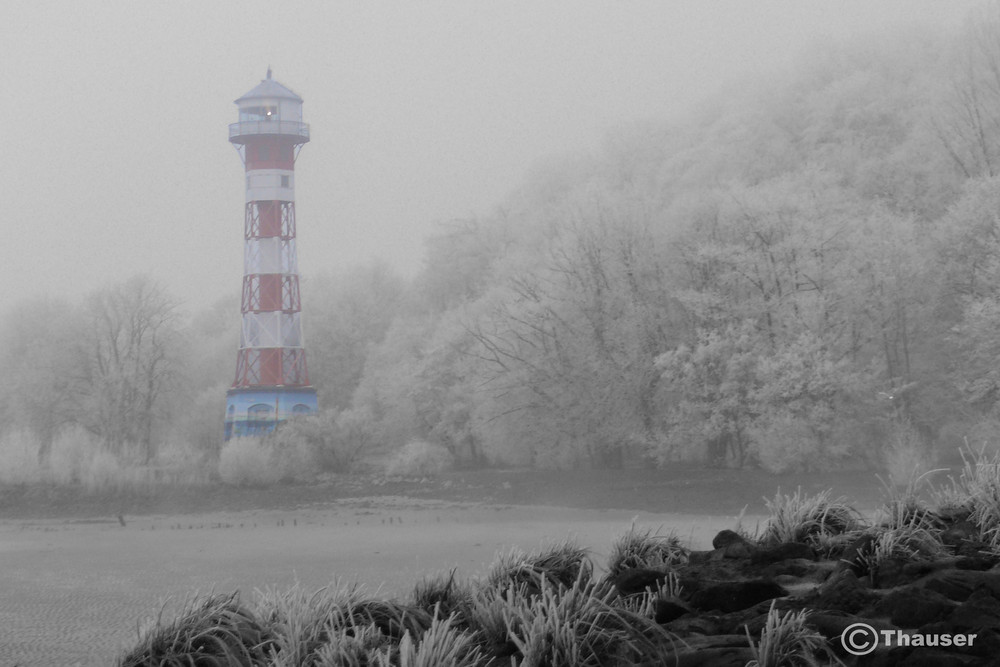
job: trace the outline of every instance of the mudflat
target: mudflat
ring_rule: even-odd
[[[21,666],[110,665],[123,649],[136,643],[137,631],[163,611],[167,619],[193,593],[240,591],[244,597],[266,587],[288,588],[297,582],[308,591],[335,583],[358,583],[374,595],[403,599],[421,577],[457,569],[459,576],[483,575],[496,554],[516,547],[528,550],[570,538],[591,549],[594,563],[600,568],[614,540],[634,522],[666,533],[672,530],[698,548],[707,548],[716,531],[732,527],[738,517],[535,506],[519,506],[383,497],[344,499],[294,508],[123,516],[124,527],[117,517],[14,519],[0,520],[0,664]],[[752,529],[758,518],[744,516],[744,524]]]

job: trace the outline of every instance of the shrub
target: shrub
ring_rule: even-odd
[[[940,470],[932,470],[919,475],[913,474],[905,485],[893,485],[880,479],[886,492],[887,498],[879,513],[878,520],[879,525],[888,529],[911,528],[918,528],[926,530],[936,530],[941,528],[940,517],[926,507],[920,496],[920,488],[922,484],[929,480],[931,475]]]
[[[889,561],[924,562],[936,560],[948,554],[937,533],[915,525],[907,525],[896,528],[879,530],[868,548],[858,557],[863,572],[867,572],[873,585],[878,585],[880,570]]]
[[[224,482],[237,485],[266,485],[281,482],[311,482],[319,472],[319,446],[316,440],[311,438],[305,433],[299,420],[293,420],[279,425],[274,431],[262,437],[252,437],[234,438],[223,445],[219,460],[219,475]]]
[[[958,479],[950,478],[948,485],[937,491],[936,495],[940,505],[947,505],[952,511],[962,513],[977,526],[984,540],[994,552],[1000,553],[1000,452],[988,453],[984,447],[978,453],[971,451],[962,451],[963,466]]]
[[[108,463],[105,459],[94,463],[95,459],[103,458],[104,451],[96,438],[79,427],[70,427],[57,432],[49,449],[47,460],[40,461],[41,440],[29,429],[15,429],[0,435],[0,455],[4,463],[0,468],[0,482],[11,483],[41,483],[68,484],[86,482],[91,476],[91,469],[95,467],[98,477],[101,471],[108,468]],[[89,484],[91,488],[97,485]]]
[[[609,578],[613,578],[627,569],[638,568],[660,569],[664,567],[686,563],[689,551],[682,543],[679,537],[673,533],[666,535],[654,534],[651,529],[640,530],[633,523],[628,532],[617,540],[612,547],[608,562],[607,573]]]
[[[839,659],[831,653],[822,635],[806,626],[807,612],[802,610],[780,613],[772,602],[758,643],[754,642],[747,629],[747,636],[753,658],[746,667],[782,667],[794,665],[804,667],[819,667],[827,665],[844,665]]]
[[[622,608],[645,618],[652,619],[656,616],[656,603],[660,600],[675,598],[680,598],[683,590],[678,574],[673,571],[666,573],[663,581],[655,586],[651,587],[640,593],[630,595],[618,601]]]
[[[192,485],[208,483],[211,479],[212,471],[215,467],[215,458],[216,452],[214,448],[205,448],[191,441],[173,440],[165,443],[158,449],[157,454],[152,464],[152,471],[153,481],[160,483],[187,485]]]
[[[210,596],[200,603],[190,602],[176,621],[166,624],[160,619],[140,636],[139,644],[118,662],[123,667],[146,665],[269,665],[273,667],[302,667],[306,665],[341,665],[349,667],[469,667],[500,664],[597,666],[611,664],[665,664],[662,657],[672,646],[672,636],[648,617],[617,606],[613,592],[598,593],[580,548],[560,545],[528,559],[538,571],[547,573],[530,596],[525,585],[504,586],[482,585],[456,598],[456,611],[446,616],[392,601],[364,598],[360,588],[335,585],[308,595],[297,585],[285,592],[259,592],[251,609],[240,606],[237,596]],[[446,583],[429,587],[450,595],[455,590],[451,576]],[[566,584],[562,579],[575,571],[576,579]]]
[[[409,631],[405,634],[395,651],[388,647],[377,654],[375,664],[379,667],[455,667],[475,667],[483,662],[481,651],[475,642],[475,636],[454,627],[455,618],[450,617],[443,619],[436,619],[418,640]],[[331,662],[326,664],[344,664]]]
[[[4,432],[0,438],[0,459],[3,463],[0,467],[0,482],[10,484],[22,484],[39,482],[43,474],[39,459],[40,441],[32,432],[26,429],[21,428]]]
[[[423,579],[415,585],[412,595],[413,603],[416,607],[425,611],[438,618],[445,618],[462,609],[468,605],[472,593],[468,586],[462,582],[456,581],[455,577],[456,571],[452,570],[448,575],[440,575]]]
[[[981,455],[991,457],[1000,454],[1000,420],[995,416],[987,416],[974,424],[968,429],[967,436],[968,442],[973,443]]]
[[[49,454],[48,467],[49,481],[56,484],[62,485],[81,482],[81,478],[85,476],[82,471],[89,467],[89,463],[102,450],[96,438],[80,427],[73,427],[61,431],[54,439]]]
[[[264,485],[276,483],[280,478],[280,472],[272,463],[273,450],[268,442],[263,438],[233,438],[221,448],[219,464],[219,476],[225,483],[237,485]]]
[[[194,484],[208,482],[208,476],[199,454],[190,448],[177,445],[164,447],[150,465],[140,465],[124,461],[107,450],[98,438],[79,427],[68,427],[57,433],[51,444],[45,461],[38,460],[41,443],[38,437],[29,430],[20,429],[9,431],[0,436],[0,456],[5,463],[0,468],[0,482],[21,484],[36,483],[60,485],[77,485],[90,494],[129,494],[150,492],[154,486],[164,483]]]
[[[518,550],[512,550],[508,554],[499,556],[493,565],[487,579],[488,586],[498,590],[521,589],[530,594],[537,593],[545,584],[560,587],[570,587],[580,580],[589,581],[594,569],[588,555],[588,551],[569,540],[545,549],[528,554]]]
[[[392,655],[392,646],[384,635],[373,625],[338,628],[329,632],[325,641],[312,653],[310,662],[297,662],[285,653],[279,653],[273,663],[269,663],[269,667],[299,667],[304,664],[309,665],[345,667],[374,667],[382,655]]]
[[[298,584],[284,593],[271,590],[259,595],[258,605],[264,626],[273,639],[274,666],[279,667],[318,664],[357,664],[351,660],[361,660],[359,664],[377,664],[370,661],[377,653],[387,647],[396,647],[408,634],[414,639],[420,639],[432,625],[433,617],[422,610],[392,601],[365,598],[360,587],[335,585],[308,595]],[[334,662],[325,662],[318,657],[322,655]]]
[[[672,644],[672,637],[664,629],[647,618],[611,605],[609,595],[597,596],[592,586],[581,579],[568,588],[554,586],[546,581],[536,597],[514,596],[510,590],[505,600],[504,617],[508,630],[508,638],[522,657],[521,665],[570,665],[585,667],[615,664],[651,664],[652,659],[663,665],[664,650]]]
[[[164,667],[182,667],[194,664],[248,666],[262,664],[271,639],[255,614],[240,604],[238,592],[230,595],[212,595],[200,602],[193,600],[189,601],[182,614],[173,623],[163,624],[162,617],[140,637],[138,645],[119,659],[118,667],[142,667],[148,665],[158,665]]]
[[[372,423],[363,411],[349,411],[338,413],[328,409],[317,414],[297,417],[284,423],[268,438],[276,438],[276,445],[294,443],[299,454],[306,453],[311,457],[312,466],[328,472],[349,473],[363,454],[372,447],[373,440]],[[295,472],[292,477],[301,477],[302,472]]]
[[[792,495],[783,495],[779,490],[772,500],[764,499],[770,516],[761,541],[766,544],[777,544],[787,542],[813,543],[825,536],[842,534],[857,530],[863,527],[860,515],[846,503],[846,499],[841,497],[831,501],[829,489],[814,496],[804,495],[800,488]]]
[[[443,446],[423,441],[411,441],[399,450],[390,460],[387,465],[386,474],[392,476],[425,476],[438,474],[452,468],[454,461],[453,455]]]
[[[929,470],[934,462],[927,444],[918,431],[908,420],[897,420],[892,422],[888,430],[888,440],[882,454],[884,467],[891,483],[897,486],[905,485],[915,477]]]
[[[147,490],[150,484],[148,471],[143,467],[123,465],[116,456],[105,450],[101,449],[88,458],[84,460],[78,474],[82,486],[90,493],[123,493]]]

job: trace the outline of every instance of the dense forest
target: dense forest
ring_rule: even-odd
[[[358,455],[388,455],[415,440],[446,448],[459,466],[615,467],[698,459],[712,465],[755,466],[777,472],[859,466],[930,466],[949,459],[961,444],[994,447],[1000,436],[1000,7],[978,9],[958,35],[919,31],[815,47],[794,71],[733,86],[680,119],[636,123],[608,134],[600,150],[534,168],[518,191],[480,217],[448,221],[426,242],[424,270],[410,280],[379,264],[326,273],[312,266],[304,279],[305,336],[311,377],[324,411],[285,430],[316,445],[326,468],[345,470]],[[69,435],[92,438],[102,455],[150,465],[191,448],[210,459],[220,454],[225,393],[232,376],[239,328],[238,294],[186,321],[166,286],[139,277],[95,292],[86,303],[30,302],[4,314],[1,333],[5,355],[0,407],[8,441],[31,442],[41,462]]]

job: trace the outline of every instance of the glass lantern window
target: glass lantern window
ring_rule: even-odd
[[[264,105],[266,106],[245,107],[240,109],[240,121],[255,121],[278,120],[279,116],[278,107],[273,105]]]

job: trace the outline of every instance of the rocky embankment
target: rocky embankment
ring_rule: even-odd
[[[883,548],[881,555],[875,532],[864,532],[823,558],[806,542],[786,542],[765,546],[728,530],[717,534],[711,551],[688,553],[687,561],[668,570],[680,585],[678,596],[656,600],[655,620],[680,639],[674,656],[679,667],[743,667],[754,658],[749,642],[759,645],[770,615],[806,610],[805,626],[825,638],[829,662],[849,665],[887,667],[895,665],[949,667],[1000,664],[1000,559],[979,542],[977,528],[965,519],[935,517],[943,545],[950,554],[937,558],[903,557]],[[613,579],[620,594],[626,597],[665,583],[667,569],[628,568]]]

